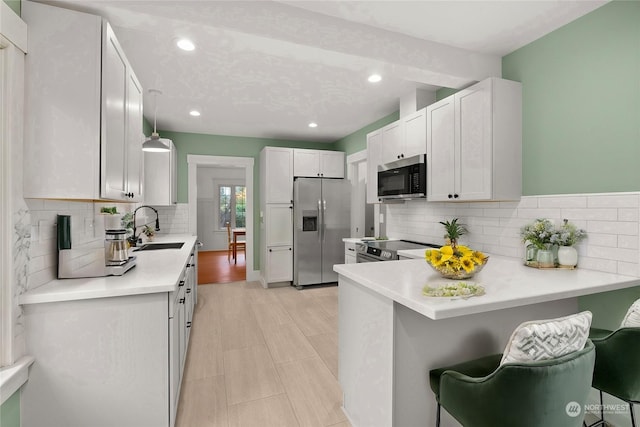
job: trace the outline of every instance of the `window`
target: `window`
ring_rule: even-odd
[[[246,187],[242,185],[220,185],[218,194],[219,206],[219,228],[226,228],[226,223],[229,222],[232,228],[241,227],[246,227]]]

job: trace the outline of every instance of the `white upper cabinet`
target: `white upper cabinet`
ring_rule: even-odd
[[[337,178],[344,178],[345,164],[345,156],[343,152],[305,149],[304,149],[293,149],[294,153],[294,176],[299,177],[314,177]]]
[[[293,198],[293,149],[281,147],[265,147],[261,152],[260,159],[261,175],[261,190],[262,204],[267,203],[291,203]]]
[[[382,163],[388,163],[417,155],[426,154],[427,149],[426,140],[427,133],[426,112],[426,108],[423,108],[392,123],[382,128]]]
[[[387,163],[401,159],[400,154],[402,150],[402,126],[400,121],[396,121],[382,128],[382,163]]]
[[[142,183],[142,89],[108,23],[97,16],[32,2],[23,2],[22,17],[28,23],[30,51],[26,58],[25,79],[25,164],[24,196],[32,198],[106,199],[111,200],[141,201]]]
[[[177,203],[177,155],[175,146],[171,140],[162,138],[162,142],[169,145],[170,151],[166,152],[144,152],[144,181],[145,185],[144,194],[144,203],[148,205],[163,206],[172,205]]]
[[[367,134],[367,172],[366,195],[366,202],[371,204],[380,202],[377,194],[378,188],[378,166],[381,162],[382,142],[382,130],[379,129],[375,131]]]
[[[522,132],[521,83],[496,78],[489,78],[427,107],[427,139],[428,201],[518,200],[521,196],[522,166]]]

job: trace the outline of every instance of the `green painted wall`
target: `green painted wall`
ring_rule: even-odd
[[[19,16],[21,16],[21,0],[2,0],[7,4],[8,4],[13,11]]]
[[[0,407],[0,426],[5,427],[20,427],[20,391],[17,391],[3,403]]]
[[[335,142],[335,149],[339,151],[343,151],[348,155],[366,149],[366,135],[371,132],[399,119],[399,110],[389,115]]]
[[[259,207],[260,193],[259,178],[260,174],[259,165],[259,153],[266,146],[278,146],[298,148],[321,149],[331,150],[335,149],[335,144],[294,141],[288,141],[258,138],[242,137],[159,131],[160,137],[171,139],[176,147],[178,158],[178,203],[188,203],[188,175],[187,154],[200,155],[246,157],[254,158],[254,269],[258,270],[260,266],[260,240]]]
[[[523,82],[523,191],[524,195],[624,191],[640,190],[640,92],[640,2],[614,1],[504,57],[502,61],[504,78]]]

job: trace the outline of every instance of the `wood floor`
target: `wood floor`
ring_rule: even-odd
[[[257,282],[242,282],[198,286],[198,296],[176,423],[177,427],[251,427],[278,426],[323,427],[327,426],[350,427],[341,409],[342,393],[337,380],[338,351],[337,320],[338,303],[337,286],[310,288],[299,291],[292,287],[265,289]]]
[[[244,251],[238,251],[238,259],[236,264],[232,258],[229,263],[227,251],[200,251],[198,254],[198,284],[221,283],[227,283],[245,280],[246,276],[246,268],[245,255]]]

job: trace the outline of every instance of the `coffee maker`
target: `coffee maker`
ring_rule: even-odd
[[[128,256],[128,247],[126,237],[126,230],[122,229],[112,230],[105,230],[105,237],[104,241],[97,240],[73,246],[71,240],[71,215],[57,215],[57,222],[58,278],[77,278],[100,277],[115,275],[122,275],[136,265],[136,258]]]

